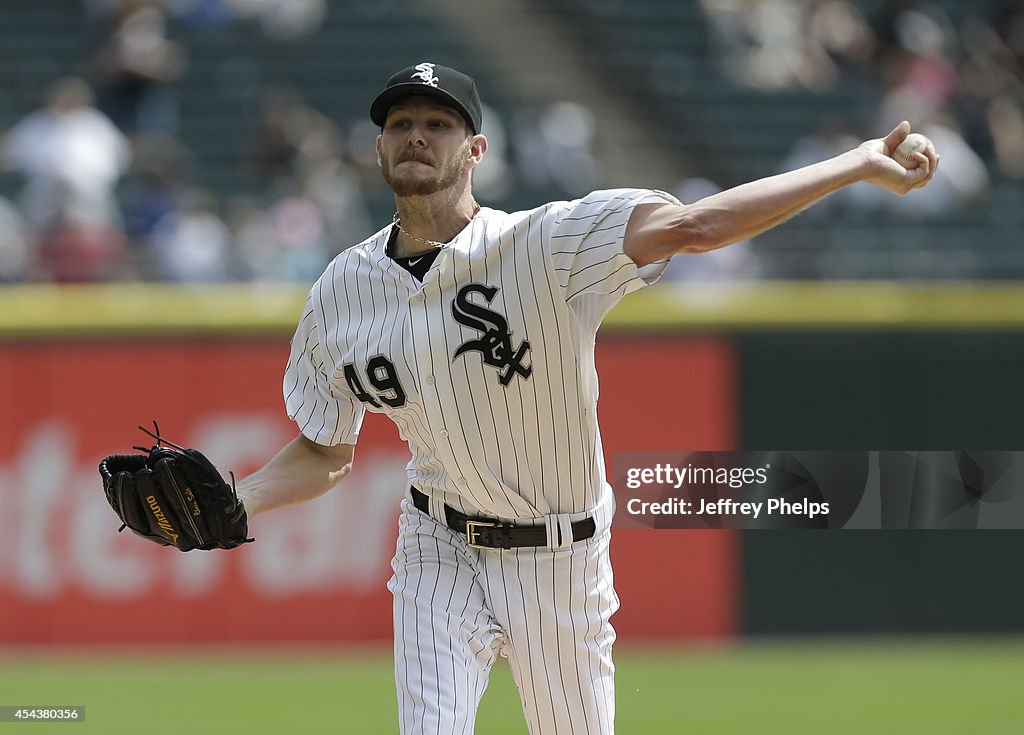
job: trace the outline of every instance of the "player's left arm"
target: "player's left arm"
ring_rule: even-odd
[[[833,158],[788,172],[747,183],[687,205],[643,204],[635,206],[626,230],[623,248],[639,267],[664,259],[681,252],[694,253],[705,252],[751,238],[780,224],[830,194],[850,184],[865,181],[899,194],[925,186],[935,174],[940,159],[930,144],[922,154],[916,152],[917,168],[908,169],[893,159],[892,154],[910,131],[910,124],[904,120],[884,138],[866,141],[856,148]]]
[[[238,482],[237,493],[250,518],[257,514],[285,506],[307,501],[320,496],[338,484],[351,470],[355,448],[353,444],[320,445],[300,434],[259,470]]]

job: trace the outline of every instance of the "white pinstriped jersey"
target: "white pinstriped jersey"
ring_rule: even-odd
[[[593,513],[600,530],[609,526],[614,503],[606,478],[597,418],[598,385],[594,362],[594,337],[604,315],[624,295],[658,279],[664,263],[638,270],[621,246],[632,207],[641,202],[679,202],[655,190],[617,189],[594,192],[574,202],[554,202],[530,211],[507,213],[485,208],[440,252],[421,283],[385,253],[392,225],[338,255],[313,287],[294,338],[284,384],[287,411],[306,437],[320,444],[356,443],[365,410],[389,415],[413,454],[407,469],[410,483],[434,498],[470,514],[512,519],[538,518],[555,513]]]

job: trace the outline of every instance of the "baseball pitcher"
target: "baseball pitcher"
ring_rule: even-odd
[[[475,81],[456,70],[425,61],[395,73],[370,106],[370,118],[382,129],[375,145],[383,177],[394,192],[397,212],[378,233],[339,254],[313,286],[296,329],[284,378],[284,403],[300,434],[265,466],[233,487],[212,477],[217,502],[204,503],[201,455],[179,458],[193,476],[177,477],[158,437],[155,459],[109,457],[104,469],[108,498],[128,526],[150,539],[182,548],[230,548],[246,541],[251,517],[275,508],[317,497],[334,487],[349,473],[365,412],[387,414],[408,443],[411,456],[393,567],[395,668],[401,733],[473,733],[477,708],[497,656],[508,657],[532,735],[612,734],[615,714],[612,617],[618,606],[609,558],[613,497],[606,473],[597,415],[598,381],[594,358],[595,334],[605,314],[626,294],[655,282],[674,253],[701,253],[754,237],[842,187],[863,180],[900,194],[928,184],[940,160],[930,145],[912,155],[912,169],[892,157],[911,129],[905,121],[888,134],[830,160],[734,188],[685,206],[660,190],[610,189],[512,214],[482,206],[473,197],[472,174],[488,151]],[[229,522],[196,524],[195,518],[220,513]],[[211,538],[191,538],[191,529],[202,530]]]

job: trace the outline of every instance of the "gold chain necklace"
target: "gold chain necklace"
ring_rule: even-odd
[[[393,224],[407,237],[418,242],[426,245],[433,249],[439,249],[445,247],[447,243],[444,243],[433,240],[418,237],[402,227],[398,211],[393,214]],[[481,207],[478,203],[474,202],[474,209],[470,219],[472,219],[480,211]]]

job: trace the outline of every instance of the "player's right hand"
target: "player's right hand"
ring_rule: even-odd
[[[919,163],[918,167],[909,170],[893,158],[893,154],[898,146],[912,130],[909,121],[902,121],[886,137],[863,142],[857,150],[866,156],[867,164],[870,168],[870,173],[864,180],[898,194],[905,194],[912,190],[924,187],[934,177],[941,158],[930,144],[924,152],[915,155]]]

